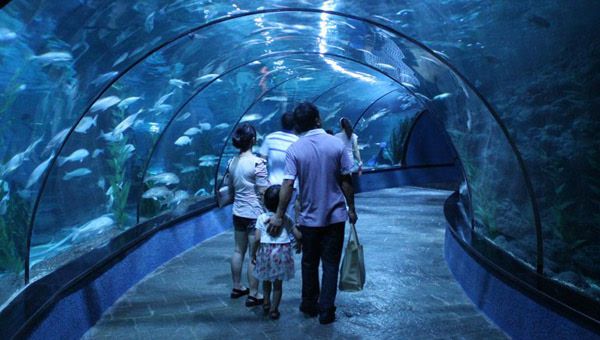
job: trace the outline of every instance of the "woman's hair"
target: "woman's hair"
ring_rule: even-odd
[[[340,119],[340,124],[345,133],[349,140],[350,139],[352,138],[353,130],[352,124],[348,118],[343,117],[343,118]]]
[[[279,194],[281,186],[282,185],[270,185],[272,186],[268,187],[264,194],[264,202],[265,206],[269,211],[274,212],[277,210],[279,201]]]
[[[253,140],[256,136],[256,131],[254,127],[248,123],[243,123],[237,127],[233,134],[232,139],[233,146],[240,150],[242,152],[249,150],[253,144]]]

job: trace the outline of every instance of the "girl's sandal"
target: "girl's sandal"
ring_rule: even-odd
[[[264,315],[268,315],[270,308],[270,304],[263,304],[262,308],[263,308]]]
[[[278,311],[271,311],[269,314],[269,318],[273,320],[276,320],[280,318],[280,312]]]

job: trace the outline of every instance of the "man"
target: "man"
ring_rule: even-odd
[[[293,113],[287,112],[281,116],[281,131],[277,131],[267,135],[260,148],[259,154],[268,161],[269,178],[270,184],[282,184],[284,175],[286,152],[290,145],[298,140],[298,136],[293,133],[294,123]]]
[[[335,321],[335,301],[340,260],[343,246],[345,223],[347,219],[354,224],[357,219],[354,203],[354,192],[352,184],[351,171],[353,163],[344,150],[344,146],[341,140],[326,133],[321,127],[321,122],[318,110],[313,104],[305,102],[298,105],[293,112],[297,131],[305,134],[287,150],[284,179],[280,192],[280,200],[277,212],[270,220],[269,232],[276,235],[281,231],[282,219],[291,198],[294,180],[298,177],[301,201],[300,214],[298,220],[299,227],[302,234],[302,299],[300,310],[309,316],[314,317],[319,315],[320,324],[327,324]],[[318,273],[320,261],[323,267],[322,282],[320,288]]]

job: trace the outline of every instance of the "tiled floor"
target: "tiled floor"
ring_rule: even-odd
[[[357,227],[366,258],[367,282],[364,291],[356,293],[337,293],[337,322],[321,326],[315,318],[307,319],[298,310],[300,299],[300,254],[296,258],[296,278],[284,284],[284,295],[280,309],[282,318],[274,322],[263,316],[261,308],[245,308],[243,298],[234,301],[228,297],[231,287],[229,260],[233,247],[233,237],[231,231],[221,234],[182,254],[155,271],[125,294],[84,337],[84,339],[194,339],[198,338],[225,339],[430,339],[443,338],[468,339],[505,339],[505,335],[476,309],[449,272],[443,257],[444,228],[443,203],[450,192],[416,188],[397,188],[357,194],[359,220]]]

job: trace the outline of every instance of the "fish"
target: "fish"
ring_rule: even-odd
[[[217,125],[213,128],[218,129],[225,129],[229,127],[231,125],[227,123],[221,123]]]
[[[298,81],[309,81],[315,79],[312,77],[299,77],[298,79],[297,77]]]
[[[10,30],[6,28],[0,28],[0,42],[9,42],[14,40],[17,38],[17,34],[13,31]]]
[[[204,155],[199,158],[199,161],[214,161],[218,160],[219,157],[215,155]]]
[[[129,53],[128,52],[124,52],[112,65],[112,67],[114,67],[126,60],[129,55]]]
[[[132,144],[126,144],[126,145],[122,147],[121,151],[124,153],[132,153],[136,150],[134,145]]]
[[[167,187],[163,186],[157,186],[159,187],[154,187],[150,189],[143,193],[142,198],[151,199],[156,200],[167,199],[173,196],[173,194]]]
[[[75,129],[75,132],[85,134],[92,126],[96,126],[97,122],[98,115],[97,115],[93,117],[94,118],[88,116],[84,117],[78,124]]]
[[[50,157],[36,167],[31,174],[27,182],[26,186],[27,190],[29,188],[38,181],[47,168],[50,162],[54,157],[54,152],[53,152]]]
[[[192,141],[192,140],[190,137],[186,136],[181,136],[176,140],[174,144],[178,146],[190,145]]]
[[[154,182],[154,184],[166,184],[164,185],[178,184],[180,181],[177,175],[173,173],[169,172],[164,172],[166,173],[162,173],[155,175],[151,176],[144,180],[144,182]]]
[[[287,102],[287,97],[281,96],[271,96],[262,98],[263,103],[265,101],[285,102]]]
[[[370,51],[365,49],[360,48],[362,49],[357,49],[357,50],[369,55],[373,55],[374,54]]]
[[[275,110],[260,121],[259,124],[262,124],[267,122],[271,120],[275,115],[276,113],[277,115],[278,110]]]
[[[128,108],[129,106],[130,105],[136,102],[142,98],[143,97],[139,97],[134,96],[123,99],[118,105],[117,105],[119,109],[121,109],[123,110]]]
[[[174,91],[172,91],[160,97],[155,104],[154,107],[157,107],[161,105],[176,92]]]
[[[59,160],[59,166],[63,165],[67,162],[77,162],[75,161],[83,162],[83,160],[90,154],[87,150],[82,148],[75,151],[70,155],[67,157],[59,157],[58,162]]]
[[[38,55],[30,57],[30,60],[33,60],[38,61],[44,63],[51,63],[68,62],[73,60],[73,58],[70,52],[62,51],[54,51],[52,52],[48,52],[41,55]]]
[[[442,93],[433,97],[433,100],[442,100],[447,98],[451,96],[452,96],[452,94],[447,92],[446,93]]]
[[[90,221],[75,229],[74,233],[73,233],[71,238],[74,242],[81,238],[85,238],[100,234],[104,232],[107,228],[112,226],[115,224],[114,220],[107,215],[103,215]]]
[[[86,168],[79,168],[77,169],[66,173],[64,177],[63,175],[63,180],[69,180],[72,178],[85,176],[93,172],[90,169]]]
[[[0,167],[1,171],[0,177],[3,177],[8,174],[12,172],[18,168],[22,165],[24,161],[28,160],[30,154],[41,141],[43,136],[37,140],[27,147],[26,150],[13,156],[5,165]]]
[[[425,101],[430,101],[432,100],[428,97],[420,93],[416,92],[414,94],[418,97]]]
[[[207,131],[210,130],[212,126],[211,125],[210,123],[200,123],[198,124],[199,128],[203,131]]]
[[[169,82],[169,84],[175,86],[179,88],[181,88],[184,86],[190,85],[190,83],[188,82],[183,81],[179,79],[170,79]]]
[[[410,83],[406,82],[401,82],[400,84],[406,87],[407,88],[415,90],[416,88],[416,86]]]
[[[408,13],[412,13],[415,11],[412,9],[404,9],[402,10],[401,10],[395,13],[397,15],[407,15]]]
[[[367,121],[367,122],[371,122],[376,120],[384,116],[391,111],[387,108],[384,108],[378,111],[370,117],[369,118]]]
[[[172,105],[168,104],[161,104],[152,108],[152,111],[157,112],[158,112],[158,114],[164,113],[172,110],[173,109]]]
[[[197,86],[204,83],[211,81],[218,77],[219,77],[220,74],[212,73],[211,74],[207,74],[197,78],[193,81],[195,81],[195,85]]]
[[[104,190],[106,183],[105,179],[104,177],[100,177],[97,183],[98,187],[102,190]]]
[[[183,201],[188,200],[190,197],[189,193],[187,191],[181,190],[176,190],[172,198],[169,203],[171,204],[175,204],[175,205],[179,204]]]
[[[123,134],[113,134],[113,132],[104,133],[102,130],[99,138],[101,138],[108,142],[117,142],[123,139]]]
[[[154,27],[155,13],[155,11],[154,11],[148,15],[144,23],[144,25],[145,31],[149,33],[153,31]]]
[[[251,121],[255,121],[261,119],[263,115],[256,113],[253,114],[249,114],[244,116],[240,121],[240,123]]]
[[[144,109],[140,109],[138,112],[127,117],[116,126],[113,131],[113,135],[118,135],[123,133],[133,125],[137,117],[143,110]]]
[[[99,76],[93,81],[92,80],[92,84],[97,85],[101,85],[117,76],[120,73],[116,71],[111,71],[113,72],[109,72],[102,74]]]
[[[104,111],[113,106],[119,103],[121,100],[119,97],[115,96],[108,96],[110,97],[105,97],[98,100],[93,104],[90,110],[91,112]]]
[[[71,128],[65,128],[57,134],[49,141],[44,150],[43,153],[44,154],[49,151],[53,149],[64,141],[70,129]]]
[[[383,68],[392,70],[396,70],[396,67],[393,66],[389,64],[383,63],[377,63],[375,64]]]
[[[193,172],[197,170],[198,168],[199,167],[191,166],[180,167],[180,173],[184,174],[187,173]]]
[[[192,136],[202,132],[202,129],[200,129],[196,127],[192,127],[188,129],[184,132],[184,135],[188,136]]]
[[[189,112],[185,112],[184,114],[179,117],[175,119],[175,121],[180,122],[187,120],[191,115],[191,113]]]
[[[200,189],[195,193],[194,192],[194,196],[210,196],[210,195],[206,189],[202,188]]]

